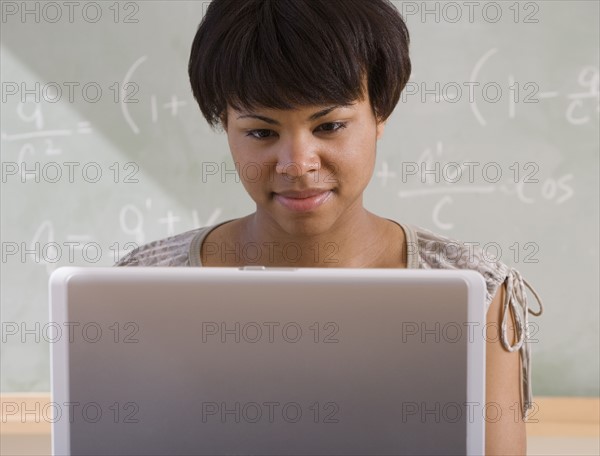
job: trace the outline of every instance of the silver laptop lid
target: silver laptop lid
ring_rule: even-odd
[[[60,414],[53,424],[53,455],[82,455],[210,455],[235,454],[288,455],[389,455],[484,454],[485,340],[485,281],[476,271],[391,269],[291,268],[61,268],[50,278],[51,320],[56,331],[51,348],[53,405]]]

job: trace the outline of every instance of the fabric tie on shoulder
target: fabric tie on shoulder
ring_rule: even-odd
[[[521,361],[523,380],[522,388],[523,406],[522,414],[524,421],[527,417],[527,412],[533,405],[532,399],[531,376],[531,357],[529,341],[529,333],[528,314],[530,313],[535,316],[540,316],[543,312],[543,305],[541,299],[538,294],[527,281],[524,280],[519,272],[514,268],[510,268],[509,272],[506,279],[506,296],[503,304],[501,326],[501,341],[505,349],[510,352],[520,350]],[[509,314],[508,309],[510,306],[515,319],[515,333],[517,340],[514,345],[510,345],[508,340],[507,333]],[[539,310],[535,312],[528,308],[527,297],[525,286],[531,290],[539,304]]]

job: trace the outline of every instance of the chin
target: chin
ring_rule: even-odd
[[[335,210],[335,205],[337,201],[335,190],[331,190],[334,194],[321,206],[313,210],[303,211],[297,212],[286,207],[276,200],[274,192],[269,193],[268,196],[257,204],[257,211],[265,215],[273,221],[283,232],[293,236],[317,236],[330,231],[335,224],[339,217],[338,211]]]
[[[278,214],[276,221],[283,230],[293,236],[303,237],[304,236],[318,236],[330,231],[336,220],[332,216],[332,214],[325,214],[305,213],[303,214],[298,214],[282,215]]]

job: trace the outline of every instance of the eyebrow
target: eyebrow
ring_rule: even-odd
[[[342,108],[346,107],[353,106],[351,103],[346,105],[337,105],[329,107],[321,111],[315,113],[310,116],[306,121],[313,121],[320,118],[325,116],[338,108]],[[276,120],[267,117],[252,113],[241,115],[237,119],[250,118],[255,118],[263,121],[267,123],[280,126],[281,124]]]

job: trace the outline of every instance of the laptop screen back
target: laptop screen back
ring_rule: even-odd
[[[53,399],[67,414],[53,425],[55,454],[186,455],[253,454],[344,455],[469,454],[483,451],[484,338],[484,282],[480,275],[471,271],[310,269],[244,270],[233,268],[161,269],[71,269],[52,278],[52,319],[71,332],[53,345]]]

